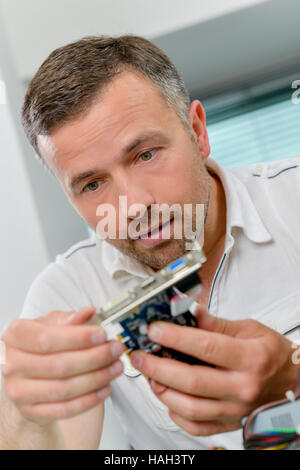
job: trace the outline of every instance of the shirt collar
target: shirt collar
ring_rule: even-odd
[[[123,253],[106,241],[98,238],[95,234],[95,240],[96,244],[100,245],[101,257],[104,267],[112,278],[116,279],[135,276],[140,278],[145,279],[155,272],[151,267],[147,266],[131,257]]]
[[[206,165],[209,170],[217,175],[220,179],[224,188],[226,200],[227,214],[226,231],[227,239],[233,240],[232,231],[233,226],[242,228],[250,241],[257,243],[263,243],[272,240],[271,236],[264,225],[255,207],[246,187],[231,170],[224,168],[211,158],[206,159]],[[100,244],[102,261],[105,268],[113,279],[135,276],[142,278],[146,278],[155,272],[150,267],[145,265],[129,256],[126,255],[105,240],[101,240],[95,235],[96,244]]]
[[[266,228],[258,213],[246,187],[240,179],[234,174],[232,170],[227,169],[218,164],[215,160],[209,157],[206,161],[206,165],[208,169],[216,174],[220,178],[225,192],[227,216],[226,231],[227,236],[230,236],[233,227],[239,227],[243,229],[245,234],[250,241],[257,243],[263,243],[272,240],[272,237]]]

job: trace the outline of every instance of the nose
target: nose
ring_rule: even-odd
[[[117,188],[116,192],[118,196],[119,200],[119,204],[120,210],[123,217],[130,219],[140,218],[144,216],[150,209],[151,205],[154,204],[155,200],[145,180],[135,180],[131,179],[123,174],[118,182],[115,181]]]

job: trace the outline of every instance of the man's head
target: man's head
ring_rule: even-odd
[[[183,208],[184,204],[204,204],[207,197],[207,172],[203,161],[209,154],[209,145],[207,136],[204,110],[197,100],[190,105],[186,90],[175,68],[162,51],[145,39],[132,36],[118,38],[95,37],[87,38],[54,51],[42,65],[28,87],[22,111],[23,125],[28,138],[38,154],[58,179],[71,203],[92,228],[96,229],[100,219],[98,205],[109,204],[116,210],[117,235],[121,217],[127,224],[141,214],[132,208],[134,203],[146,208],[147,216],[154,204],[178,205]],[[170,223],[171,239],[158,241],[117,237],[108,241],[122,251],[157,269],[185,252],[185,239],[173,239],[174,223]],[[126,207],[120,209],[119,196],[126,196]],[[149,229],[155,225],[149,219]],[[193,210],[193,228],[196,222]]]

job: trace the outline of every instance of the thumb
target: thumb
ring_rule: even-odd
[[[37,320],[44,324],[55,326],[72,325],[79,325],[84,323],[88,321],[92,317],[95,312],[95,307],[88,306],[90,307],[84,307],[77,311],[72,311],[68,312],[62,311],[53,311],[42,317]]]
[[[233,337],[238,336],[242,328],[241,321],[233,321],[222,318],[217,317],[210,314],[206,306],[202,304],[199,304],[195,311],[195,316],[197,320],[197,324],[199,328],[209,331],[214,332],[220,333],[225,335]]]

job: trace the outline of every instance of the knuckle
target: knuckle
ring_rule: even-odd
[[[111,373],[108,367],[107,369],[102,369],[97,371],[92,374],[87,384],[89,390],[96,389],[103,385],[104,386],[110,382],[111,378]]]
[[[198,417],[197,408],[194,401],[188,400],[188,403],[187,401],[185,409],[186,411],[186,418],[192,421],[197,419]]]
[[[187,392],[191,394],[192,395],[197,395],[200,387],[199,388],[199,383],[200,377],[199,379],[199,374],[193,373],[192,373],[188,376],[187,381],[187,389],[186,387]]]
[[[1,339],[5,342],[9,342],[9,339],[17,334],[21,320],[19,319],[15,319],[14,321],[13,319],[5,329],[2,334]]]
[[[151,355],[145,354],[143,358],[143,369],[150,378],[156,379],[158,368],[156,365],[157,358],[151,357]]]
[[[225,418],[230,418],[232,415],[232,411],[230,411],[229,406],[225,406],[220,403],[217,404],[214,409],[213,416],[214,420],[222,420]]]
[[[23,404],[18,407],[19,412],[25,417],[31,419],[36,418],[36,415],[33,410],[35,408],[29,405],[25,405]]]
[[[237,407],[235,411],[232,416],[238,420],[242,419],[244,417],[248,416],[250,411],[249,406],[243,403],[240,403]]]
[[[180,325],[176,325],[171,323],[168,323],[167,328],[163,328],[163,335],[162,337],[165,342],[178,345],[181,346],[182,344],[183,339],[182,332]]]
[[[49,406],[49,405],[34,405],[30,407],[29,407],[22,412],[26,413],[28,418],[40,422],[49,422],[57,420],[59,417],[59,415],[56,415],[54,405]]]
[[[269,366],[269,355],[267,350],[265,346],[261,344],[257,346],[257,351],[255,356],[253,366],[254,364],[254,371],[258,374],[263,374],[268,370]]]
[[[57,419],[62,419],[70,417],[74,415],[80,414],[86,407],[84,406],[86,402],[85,397],[82,397],[75,400],[71,400],[66,402],[62,404],[58,404],[55,409],[56,420]]]
[[[5,386],[5,392],[8,398],[13,402],[18,402],[18,401],[20,397],[20,393],[18,388],[13,381],[6,381]]]
[[[197,425],[193,423],[194,424],[188,424],[186,427],[186,429],[187,433],[193,436],[198,436],[200,435],[200,431],[198,426]]]
[[[256,342],[256,344],[252,344],[251,349],[251,353],[248,352],[244,354],[243,361],[244,365],[244,369],[260,376],[267,372],[269,368],[270,364],[270,356],[268,350],[266,346],[260,342]]]
[[[256,327],[258,324],[258,322],[256,320],[252,319],[248,318],[250,319],[247,319],[243,320],[244,325],[246,328],[246,326],[250,328]]]
[[[227,406],[222,409],[222,413],[216,413],[215,415],[217,420],[222,421],[225,417],[225,422],[229,424],[231,424],[249,414],[249,406],[244,403],[240,402],[236,403],[236,402],[230,404],[230,406]]]
[[[1,364],[2,379],[4,380],[5,377],[8,377],[14,375],[16,371],[16,367],[11,360],[8,360],[6,355],[6,359],[4,364],[2,366]]]
[[[57,419],[62,419],[70,417],[72,414],[72,408],[70,404],[67,404],[63,405],[59,405],[56,410],[55,417]]]
[[[210,359],[215,357],[217,345],[215,344],[217,343],[212,341],[208,338],[207,337],[204,341],[202,348],[203,348],[203,352],[204,356],[208,361],[208,363]]]
[[[65,361],[63,361],[60,359],[56,358],[52,358],[52,359],[50,362],[50,371],[52,376],[58,378],[62,378],[66,376],[68,371],[68,367]]]
[[[242,387],[241,388],[239,393],[239,397],[240,401],[249,405],[256,402],[259,397],[260,393],[260,389],[259,385],[256,381],[252,380],[251,380]]]
[[[43,332],[39,334],[36,339],[37,343],[38,350],[42,353],[47,353],[49,350],[50,346],[49,342],[49,338],[46,332]]]
[[[54,381],[53,383],[50,383],[48,391],[50,401],[57,401],[65,399],[66,395],[66,389],[65,384],[62,383],[58,381]]]

